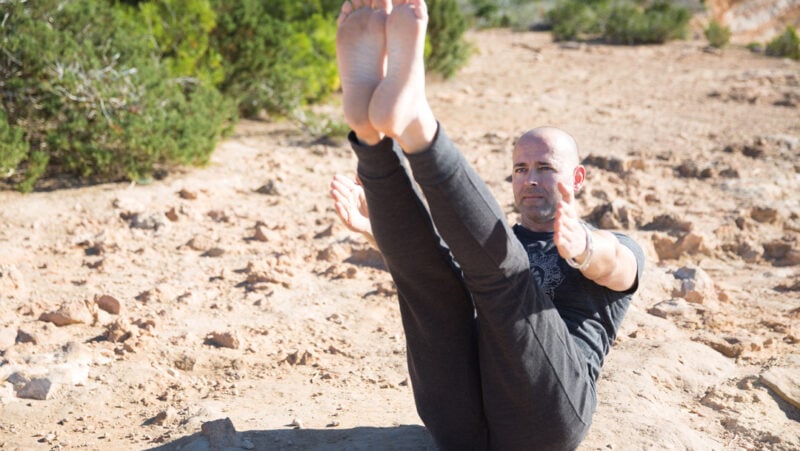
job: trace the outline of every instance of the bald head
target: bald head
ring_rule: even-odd
[[[518,149],[527,148],[531,148],[548,149],[559,160],[571,167],[579,166],[580,162],[578,147],[576,140],[570,134],[563,130],[555,127],[547,126],[532,129],[523,134],[518,140],[514,148],[515,153]]]

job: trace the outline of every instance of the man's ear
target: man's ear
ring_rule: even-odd
[[[583,186],[585,181],[586,171],[585,167],[582,165],[578,165],[575,169],[573,173],[573,191],[577,194]]]

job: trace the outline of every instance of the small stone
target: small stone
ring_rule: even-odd
[[[171,405],[165,410],[160,412],[155,416],[148,421],[148,424],[167,425],[171,423],[176,419],[177,413],[175,409]]]
[[[197,251],[206,251],[214,247],[215,243],[211,238],[205,235],[197,235],[188,241],[185,245],[190,248]]]
[[[168,220],[164,213],[160,212],[152,213],[153,214],[137,213],[131,218],[130,227],[136,229],[157,230],[168,225]]]
[[[186,189],[181,189],[178,193],[179,196],[183,199],[190,200],[194,200],[198,198],[197,192],[188,190]]]
[[[57,311],[44,313],[38,318],[42,321],[50,322],[60,327],[68,325],[82,323],[89,324],[93,322],[93,317],[83,300],[74,300],[65,302]]]
[[[294,418],[290,424],[288,425],[296,429],[301,429],[303,428],[303,424],[301,420],[298,418]]]
[[[177,222],[179,219],[178,213],[174,207],[171,207],[165,214],[166,217],[172,222]]]
[[[778,210],[774,208],[768,207],[754,207],[751,211],[751,218],[760,223],[773,223],[777,221],[778,217]]]
[[[13,265],[3,264],[0,267],[0,292],[4,295],[13,297],[16,294],[22,294],[26,293],[26,287],[21,273],[17,267]]]
[[[653,236],[653,245],[660,260],[671,260],[680,258],[684,254],[694,255],[695,254],[707,252],[703,244],[704,240],[703,236],[692,232],[689,232],[674,242],[670,237],[666,237],[655,234]]]
[[[17,397],[24,399],[45,400],[51,395],[55,386],[49,378],[35,378],[26,383],[22,388],[17,391]]]
[[[177,369],[185,371],[192,371],[196,363],[196,358],[187,354],[183,354],[178,358],[174,361],[174,365]]]
[[[701,304],[718,300],[713,281],[709,275],[699,267],[686,266],[679,269],[674,273],[674,277],[680,281],[680,288],[673,291],[673,296],[685,298],[688,302],[698,303]]]
[[[257,193],[262,194],[273,196],[277,196],[281,194],[280,193],[277,184],[274,180],[270,180],[256,190]]]
[[[121,307],[120,301],[112,296],[103,294],[95,298],[95,302],[99,308],[107,312],[115,315],[120,313]]]
[[[253,238],[258,241],[265,242],[273,242],[277,243],[282,241],[282,237],[278,231],[272,230],[263,225],[260,224],[255,227],[254,237]]]
[[[200,254],[204,257],[209,257],[214,258],[222,256],[226,252],[224,248],[216,247],[212,247],[202,254]]]
[[[648,313],[655,316],[666,319],[672,317],[678,317],[685,316],[690,310],[690,308],[685,300],[681,298],[674,298],[672,299],[660,302],[648,309]]]
[[[9,326],[7,327],[0,327],[0,351],[4,351],[12,347],[16,343],[17,335],[18,335],[17,328]]]
[[[215,346],[233,349],[238,349],[240,344],[238,337],[234,334],[229,332],[212,332],[207,338],[207,342]]]

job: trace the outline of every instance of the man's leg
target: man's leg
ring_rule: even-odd
[[[416,179],[424,192],[437,228],[459,263],[478,310],[481,372],[484,406],[489,426],[491,447],[495,449],[562,449],[577,446],[587,429],[594,406],[594,394],[580,355],[552,303],[531,278],[527,254],[504,220],[504,215],[486,186],[437,126],[426,100],[421,57],[427,16],[423,0],[395,1],[393,11],[387,22],[388,71],[385,79],[378,85],[370,105],[369,118],[379,131],[397,139],[407,153]]]
[[[448,252],[435,232],[429,215],[401,163],[402,154],[390,138],[373,145],[359,142],[353,133],[351,143],[359,161],[358,171],[367,198],[373,233],[397,287],[407,346],[409,371],[418,412],[441,449],[486,449],[488,437],[483,411],[478,364],[478,347],[472,301]],[[374,23],[385,17],[385,11],[372,11],[364,3],[354,2],[343,7],[337,38],[337,52],[344,93],[344,106],[347,118],[366,117],[366,104],[362,96],[370,97],[369,84],[373,80],[358,73],[375,74],[384,57],[373,58],[383,52],[363,49],[381,41],[384,31],[378,36]],[[364,135],[371,137],[379,135],[367,129]],[[354,123],[363,131],[368,125]]]

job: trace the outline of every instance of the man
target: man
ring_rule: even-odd
[[[407,343],[408,366],[418,412],[438,446],[443,449],[573,449],[586,435],[596,403],[595,384],[601,365],[639,282],[644,258],[641,249],[627,237],[589,228],[580,220],[574,206],[574,195],[585,183],[585,168],[579,164],[576,141],[562,130],[548,127],[531,130],[520,138],[513,151],[513,190],[522,221],[512,229],[486,186],[447,137],[426,100],[423,58],[427,12],[424,0],[375,1],[353,0],[343,3],[337,35],[337,56],[342,84],[344,116],[353,131],[349,140],[358,159],[359,186],[338,175],[331,184],[337,211],[349,228],[373,236],[396,284]],[[401,160],[407,159],[421,193],[417,191]]]

